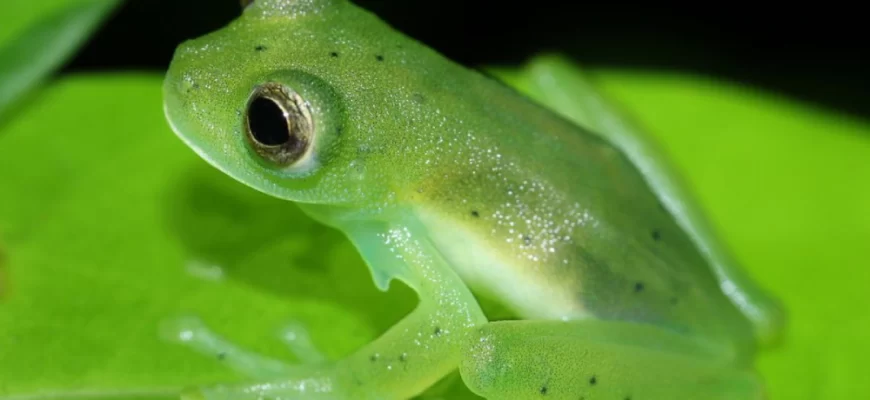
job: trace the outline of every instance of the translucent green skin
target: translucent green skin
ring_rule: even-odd
[[[165,81],[166,116],[178,135],[208,162],[243,183],[271,195],[299,203],[312,216],[345,232],[367,261],[376,284],[385,290],[391,279],[401,279],[420,294],[418,308],[381,337],[345,359],[290,367],[248,355],[196,325],[181,328],[201,333],[192,345],[210,352],[233,348],[237,365],[254,378],[250,386],[223,386],[193,390],[189,396],[213,399],[281,398],[398,399],[413,397],[458,367],[466,384],[485,398],[627,399],[759,399],[764,394],[751,368],[757,345],[775,339],[783,320],[776,303],[740,275],[646,141],[618,118],[571,67],[557,59],[541,58],[528,71],[529,77],[565,83],[557,86],[538,85],[538,101],[556,110],[547,109],[486,76],[462,67],[395,31],[370,13],[341,0],[257,0],[230,26],[179,46]],[[299,94],[311,108],[315,126],[312,152],[293,166],[279,167],[261,158],[245,141],[244,114],[252,88],[267,81],[281,83]],[[503,303],[524,321],[488,322],[471,291]]]

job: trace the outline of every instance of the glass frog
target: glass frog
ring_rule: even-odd
[[[292,365],[246,352],[192,321],[188,345],[232,356],[223,360],[250,374],[250,383],[227,383],[192,389],[183,396],[193,399],[404,399],[414,397],[457,369],[470,390],[487,399],[657,400],[674,399],[761,399],[766,394],[753,366],[755,354],[778,337],[785,317],[779,304],[744,275],[717,239],[688,195],[647,139],[587,84],[578,70],[559,58],[541,56],[525,71],[538,94],[535,101],[490,76],[462,66],[397,31],[371,13],[345,0],[245,0],[243,14],[222,29],[179,45],[165,79],[165,114],[176,135],[207,162],[253,190],[294,202],[315,219],[344,233],[364,258],[376,286],[385,291],[393,279],[403,281],[420,296],[415,309],[372,342],[339,360],[324,360],[304,341],[297,344],[307,363]],[[515,313],[516,319],[490,321],[480,306],[480,298],[493,299]]]

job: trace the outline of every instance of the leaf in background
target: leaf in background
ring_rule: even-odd
[[[152,396],[169,396],[177,387],[238,378],[215,359],[205,358],[160,339],[159,323],[180,314],[197,314],[218,332],[243,345],[277,357],[293,358],[272,334],[284,321],[297,320],[309,326],[314,342],[335,358],[372,339],[412,307],[415,295],[402,286],[386,294],[378,293],[355,250],[341,235],[310,220],[294,206],[250,190],[210,168],[170,133],[161,111],[161,76],[70,77],[52,85],[0,132],[0,253],[6,254],[0,268],[0,340],[0,399],[28,395],[41,399]],[[861,254],[870,235],[870,170],[870,129],[863,123],[773,97],[686,76],[605,72],[598,75],[606,91],[629,107],[651,131],[686,174],[715,223],[752,275],[784,300],[790,312],[789,332],[783,347],[762,357],[760,366],[774,399],[863,398],[870,396],[870,382],[862,379],[863,363],[870,355],[863,336],[870,324],[864,298],[870,280]],[[426,399],[474,399],[454,379]]]
[[[63,65],[92,34],[110,11],[119,4],[121,0],[111,0],[41,1],[5,1],[0,7],[0,79],[0,123],[4,120],[9,108],[30,90],[35,87],[47,76]]]

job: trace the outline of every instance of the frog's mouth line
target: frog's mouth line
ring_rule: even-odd
[[[197,155],[213,166],[220,169],[217,163],[197,144],[181,133],[182,131],[172,118],[168,102],[164,102],[163,108],[165,118],[174,134],[186,145],[192,149]]]

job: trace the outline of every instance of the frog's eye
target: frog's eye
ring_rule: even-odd
[[[244,129],[248,143],[261,157],[272,163],[282,167],[291,166],[305,157],[310,150],[314,129],[314,124],[310,109],[302,97],[286,86],[276,83],[265,83],[254,88],[246,106]]]

